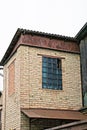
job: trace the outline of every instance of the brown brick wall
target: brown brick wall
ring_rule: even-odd
[[[8,95],[12,95],[15,91],[15,60],[9,65],[8,70]]]
[[[67,40],[62,40],[51,38],[44,37],[32,35],[21,35],[20,41],[18,43],[20,46],[20,43],[24,45],[29,45],[27,46],[31,45],[29,46],[34,46],[42,48],[47,48],[56,50],[60,50],[64,51],[73,52],[79,53],[80,52],[78,44],[75,42],[70,42]]]

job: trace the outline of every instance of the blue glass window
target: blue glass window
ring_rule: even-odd
[[[51,89],[62,90],[62,71],[61,64],[61,60],[56,58],[43,57],[42,60],[42,88]]]

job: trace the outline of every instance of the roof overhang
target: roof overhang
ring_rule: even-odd
[[[54,119],[58,119],[73,120],[83,120],[87,119],[87,116],[78,111],[72,110],[61,110],[47,109],[36,109],[32,108],[34,109],[22,109],[22,112],[27,116],[30,118],[39,118]]]
[[[24,35],[29,34],[33,36],[33,35],[45,37],[52,39],[57,39],[66,41],[77,42],[77,40],[75,38],[66,36],[59,35],[47,33],[35,31],[23,29],[18,28],[9,46],[7,50],[0,63],[0,66],[4,66],[6,62],[9,58],[9,56],[10,56],[18,41],[21,35]]]

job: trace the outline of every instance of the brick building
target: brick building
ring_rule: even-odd
[[[59,125],[81,120],[87,119],[87,116],[78,111],[83,105],[83,98],[81,83],[81,79],[80,56],[80,50],[79,43],[81,39],[75,38],[64,36],[44,33],[22,29],[18,29],[12,40],[12,41],[7,50],[0,64],[4,66],[4,79],[3,102],[3,107],[2,126],[2,130],[41,130]]]

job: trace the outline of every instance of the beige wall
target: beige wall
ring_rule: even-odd
[[[62,52],[50,50],[31,47],[23,46],[22,45],[19,49],[19,50],[21,54],[21,62],[20,60],[21,68],[21,76],[20,83],[21,101],[21,107],[24,108],[44,108],[61,109],[78,109],[82,107],[82,102],[81,87],[80,68],[80,58],[79,54],[74,54]],[[42,89],[42,56],[37,54],[55,56],[59,57],[63,57],[66,59],[62,59],[62,72],[63,86],[63,90],[56,90]]]
[[[18,53],[14,55],[10,60],[4,67],[4,83],[3,98],[3,112],[2,119],[3,117],[2,122],[2,130],[8,130],[13,129],[20,130],[20,101],[19,103],[20,97],[20,81],[19,77],[20,79],[19,75],[20,67],[19,61],[20,57]],[[9,81],[8,83],[9,75],[9,65],[15,60],[15,81],[14,81],[15,83],[14,84],[15,90],[11,95],[8,90],[9,90]],[[16,58],[17,56],[17,60]]]
[[[56,51],[45,49],[36,48],[27,46],[20,46],[15,54],[4,67],[4,89],[3,93],[4,97],[3,104],[3,129],[1,130],[8,130],[11,128],[18,130],[20,130],[21,117],[20,112],[20,108],[40,108],[59,109],[78,109],[82,107],[82,101],[81,88],[80,69],[80,59],[79,54],[74,54],[63,52]],[[42,89],[42,56],[37,54],[39,54],[53,56],[59,57],[63,57],[65,59],[62,59],[62,72],[63,86],[63,90],[58,90]],[[9,65],[15,60],[15,86],[14,84],[15,89],[14,93],[11,95],[9,95],[8,90],[8,69]]]

